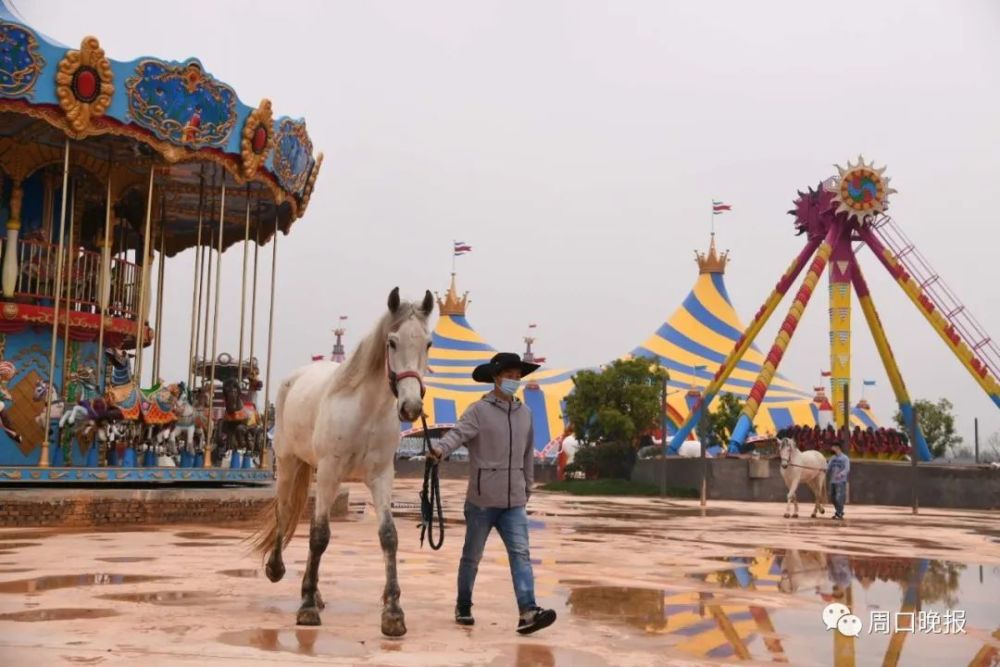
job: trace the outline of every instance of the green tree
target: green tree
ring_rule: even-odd
[[[934,457],[941,457],[950,449],[958,447],[962,442],[962,438],[956,434],[952,403],[947,398],[941,398],[935,403],[925,399],[920,399],[914,402],[914,408],[919,426]],[[898,428],[909,436],[906,425],[901,411],[897,410],[893,418]]]
[[[639,437],[659,427],[662,417],[664,384],[669,378],[668,371],[646,359],[615,360],[600,371],[581,371],[574,378],[574,390],[566,399],[566,416],[580,445],[569,471],[579,470],[585,472],[588,478],[628,478],[636,457]]]
[[[669,378],[667,371],[658,365],[650,363],[648,359],[616,360],[600,371],[581,371],[573,378],[574,390],[566,399],[566,415],[579,442],[583,444],[602,442],[623,442],[634,443],[639,436],[658,427],[662,418],[662,399],[663,385]]]
[[[725,446],[727,445],[742,411],[743,406],[739,398],[731,393],[722,393],[713,404],[714,409],[702,415],[697,428],[698,439],[708,446],[715,444]]]

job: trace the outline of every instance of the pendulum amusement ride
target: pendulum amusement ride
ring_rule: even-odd
[[[148,56],[127,62],[110,60],[96,37],[85,37],[77,50],[40,34],[0,0],[0,223],[5,224],[0,302],[0,412],[0,482],[269,482],[271,475],[259,431],[268,427],[257,423],[256,390],[264,388],[264,405],[268,406],[277,242],[305,212],[323,158],[314,152],[303,120],[273,117],[271,102],[265,99],[254,108],[241,103],[233,88],[210,75],[196,58],[177,63]],[[241,243],[243,258],[237,355],[218,354],[219,313],[235,302],[220,295],[224,250]],[[161,338],[165,300],[172,299],[167,259],[189,248],[195,255],[189,317],[182,336]],[[272,243],[268,337],[264,381],[259,380],[255,346],[258,247]],[[191,361],[168,383],[161,380],[163,348]],[[176,450],[176,429],[187,435],[183,453]],[[253,277],[247,299],[249,266]]]
[[[722,386],[810,259],[811,264],[747,398],[729,444],[730,453],[738,453],[753,427],[753,422],[791,339],[825,268],[829,265],[830,360],[832,400],[837,427],[845,429],[851,368],[851,293],[855,293],[894,392],[909,435],[921,460],[932,458],[914,411],[913,406],[858,261],[853,243],[867,246],[987,394],[1000,408],[1000,346],[986,332],[931,267],[886,212],[891,189],[883,167],[877,169],[859,156],[857,163],[838,168],[838,175],[798,194],[793,211],[797,233],[806,235],[806,245],[794,260],[696,402],[687,419],[671,441],[670,452],[675,454]]]

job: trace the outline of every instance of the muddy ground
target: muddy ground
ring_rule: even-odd
[[[270,584],[242,542],[250,527],[169,526],[109,531],[0,530],[0,664],[5,666],[94,665],[265,665],[312,664],[409,666],[414,665],[665,665],[786,663],[796,665],[1000,665],[1000,519],[990,512],[926,510],[914,518],[908,508],[849,507],[847,522],[805,518],[785,520],[782,505],[714,502],[702,510],[697,501],[589,498],[537,493],[530,504],[531,538],[538,601],[558,611],[557,625],[527,639],[515,634],[516,612],[506,558],[499,537],[492,537],[478,575],[474,629],[457,627],[452,620],[456,571],[462,543],[462,483],[442,482],[448,526],[443,550],[418,547],[417,480],[402,480],[396,490],[401,582],[409,634],[401,640],[383,639],[378,629],[383,570],[374,516],[363,487],[351,485],[351,514],[335,524],[321,570],[321,589],[327,602],[321,629],[295,627],[300,580],[307,552],[306,523],[285,552],[290,572],[280,584]],[[847,604],[865,625],[861,635],[850,639],[824,627],[821,610],[832,601]],[[905,627],[912,612],[916,631],[872,631],[871,620],[883,612]],[[950,627],[935,623],[950,613]]]

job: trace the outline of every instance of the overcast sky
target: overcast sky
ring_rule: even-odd
[[[268,96],[278,115],[304,116],[315,145],[327,157],[307,215],[280,244],[274,374],[279,378],[316,353],[328,353],[338,313],[350,315],[350,344],[369,328],[395,284],[410,296],[447,288],[453,238],[471,243],[474,253],[459,259],[459,283],[474,299],[468,318],[494,346],[519,350],[527,322],[539,323],[537,350],[558,366],[592,365],[632,350],[681,302],[697,275],[691,250],[707,246],[712,197],[732,203],[732,213],[716,219],[720,245],[734,249],[726,281],[739,314],[748,321],[802,243],[786,213],[797,190],[836,173],[833,164],[863,155],[887,166],[895,188],[890,213],[987,329],[1000,337],[1000,223],[996,199],[1000,163],[1000,4],[991,0],[843,2],[470,2],[187,1],[14,0],[26,20],[71,46],[92,33],[116,60],[148,55],[180,60],[193,55],[251,106]],[[916,397],[951,397],[968,441],[977,415],[984,434],[1000,430],[1000,413],[866,250],[861,259],[910,391]],[[806,388],[829,366],[827,302],[822,289],[808,311],[780,369]],[[164,367],[185,375],[192,270],[190,253],[168,263]],[[879,382],[868,394],[883,422],[891,418],[893,396],[859,311],[855,308],[854,397],[864,376]],[[239,248],[224,256],[223,312],[239,321]],[[237,326],[223,326],[221,350],[237,350]],[[758,344],[769,347],[786,301]]]

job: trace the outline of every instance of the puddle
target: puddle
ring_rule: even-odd
[[[166,577],[139,575],[131,575],[109,574],[98,574],[58,575],[45,576],[34,578],[0,582],[0,593],[37,593],[49,590],[100,585],[114,585],[155,581],[166,579]]]
[[[697,592],[602,586],[579,586],[571,589],[566,605],[571,615],[602,624],[632,627],[647,636],[663,637],[677,651],[700,658],[752,660],[807,665],[835,665],[835,643],[821,621],[822,609],[831,602],[845,603],[862,621],[862,634],[851,643],[855,665],[881,665],[894,652],[902,650],[898,664],[999,664],[1000,652],[998,621],[998,599],[1000,595],[1000,566],[964,564],[945,560],[864,556],[807,550],[758,550],[753,556],[729,557],[722,569],[689,576],[708,588]],[[964,632],[895,632],[896,613],[934,614],[939,620],[960,612],[965,618]],[[873,614],[888,616],[891,629],[881,632],[872,628]],[[903,626],[909,628],[909,617],[904,617]]]
[[[190,604],[202,600],[215,598],[217,596],[201,591],[155,591],[150,592],[111,594],[96,596],[101,599],[125,602],[147,603],[166,606]]]
[[[19,612],[0,614],[0,621],[29,622],[58,621],[105,618],[119,615],[115,610],[107,609],[61,608],[54,609],[37,609]]]
[[[5,542],[0,545],[3,549],[5,553],[13,553],[15,550],[35,546],[39,546],[41,542]]]
[[[489,663],[487,667],[508,667],[512,665],[519,667],[606,667],[611,664],[601,657],[591,653],[577,649],[560,647],[531,643],[519,643],[513,646],[506,647],[498,657]]]
[[[121,556],[119,557],[108,557],[96,558],[97,561],[116,563],[126,563],[158,560],[156,557],[130,556]]]
[[[193,542],[177,542],[171,543],[172,546],[185,547],[219,547],[224,545],[217,542]]]
[[[177,537],[184,539],[196,540],[201,539],[229,541],[234,541],[242,539],[241,537],[229,535],[220,535],[206,531],[184,531],[173,534]]]
[[[218,571],[218,574],[221,574],[225,576],[240,578],[258,578],[261,574],[260,570],[254,569],[231,569],[227,570]]]
[[[0,568],[0,574],[9,574],[29,572],[33,570],[30,568]]]
[[[360,643],[338,638],[319,629],[297,629],[293,630],[277,629],[257,629],[224,633],[217,639],[223,644],[240,647],[250,647],[269,652],[283,652],[311,656],[359,657],[366,653],[365,647]]]
[[[0,533],[0,543],[16,540],[25,539],[36,539],[50,536],[58,534],[58,531],[42,529],[34,530],[16,530]],[[9,545],[0,544],[0,546],[5,547]]]

